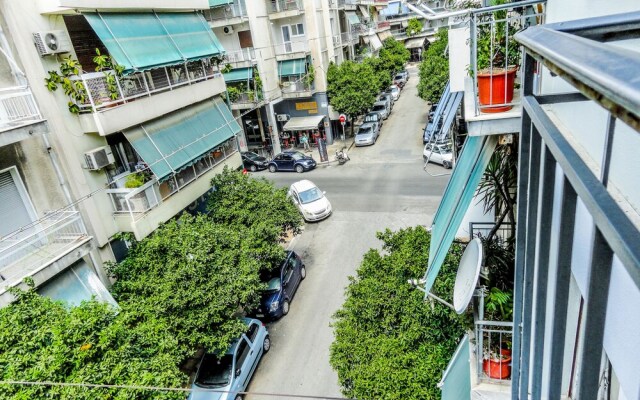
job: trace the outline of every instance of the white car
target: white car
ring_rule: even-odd
[[[301,213],[305,221],[309,222],[321,220],[329,216],[332,212],[332,208],[330,202],[325,196],[325,192],[321,191],[314,183],[308,180],[301,180],[292,184],[289,189],[288,194]]]
[[[390,93],[394,101],[396,101],[399,99],[400,95],[401,92],[399,87],[396,85],[394,84],[390,86],[388,90]]]
[[[449,144],[447,143],[442,144],[438,143],[427,143],[424,148],[423,157],[425,164],[427,161],[439,164],[448,169],[452,168],[453,164],[453,157],[451,148]]]

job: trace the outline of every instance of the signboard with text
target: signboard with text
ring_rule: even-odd
[[[317,138],[318,150],[321,162],[327,162],[329,161],[326,144],[325,140],[321,138]]]

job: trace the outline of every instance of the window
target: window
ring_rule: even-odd
[[[21,228],[30,224],[37,219],[37,215],[28,195],[17,168],[12,167],[0,172],[0,199],[2,199],[0,206],[0,220],[3,222],[0,225],[0,237],[4,236]],[[32,232],[32,229],[27,230]]]
[[[304,26],[302,23],[298,23],[290,26],[291,32],[291,36],[302,36],[305,34],[304,30]]]
[[[246,335],[253,344],[258,332],[258,325],[255,323],[251,323],[246,333]]]
[[[287,261],[284,268],[283,275],[283,282],[286,284],[290,279],[292,275],[293,271],[290,261]]]
[[[242,366],[245,360],[246,359],[250,349],[247,342],[244,338],[240,338],[237,349],[235,354],[236,360],[235,366],[236,370],[237,370],[243,367]]]

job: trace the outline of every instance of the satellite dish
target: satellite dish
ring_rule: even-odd
[[[454,287],[453,301],[454,309],[459,314],[463,314],[472,298],[479,276],[480,271],[482,264],[483,254],[482,243],[480,239],[476,238],[469,242],[462,256],[458,270]]]

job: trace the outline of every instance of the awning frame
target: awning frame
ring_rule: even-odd
[[[291,117],[283,127],[283,131],[295,131],[308,130],[319,129],[319,125],[325,117],[325,115],[312,115],[314,116],[296,117]],[[301,124],[300,125],[292,124],[294,127],[288,125],[293,122],[298,120]],[[306,120],[306,124],[302,125],[303,120]],[[318,121],[314,124],[314,121]]]

